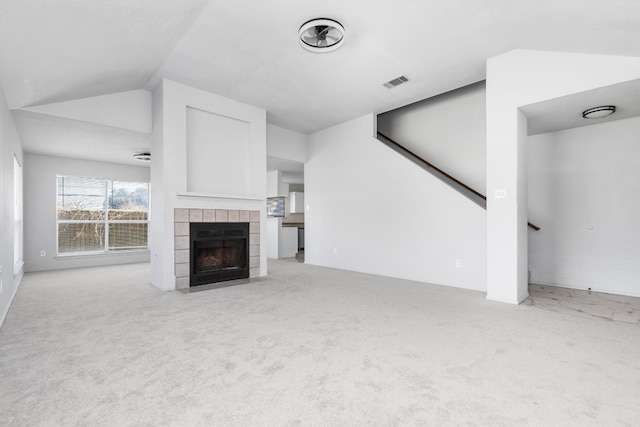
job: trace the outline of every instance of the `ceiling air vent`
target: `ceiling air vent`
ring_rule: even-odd
[[[389,89],[396,87],[400,85],[409,81],[407,77],[403,75],[389,81],[383,84],[383,86]]]

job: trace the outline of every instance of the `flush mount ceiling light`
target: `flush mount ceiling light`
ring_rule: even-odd
[[[616,107],[611,105],[609,106],[602,106],[593,108],[586,110],[582,113],[582,117],[586,119],[596,119],[606,117],[616,112]]]
[[[302,47],[309,51],[318,53],[329,52],[337,49],[343,44],[345,33],[344,27],[338,22],[334,20],[326,18],[317,18],[305,22],[300,28],[298,32],[299,40]]]
[[[146,162],[150,162],[151,158],[151,154],[148,152],[140,152],[142,153],[137,153],[133,155],[134,158],[140,161]]]

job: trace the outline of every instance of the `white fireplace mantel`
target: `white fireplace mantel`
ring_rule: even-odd
[[[247,200],[252,201],[266,201],[266,197],[254,196],[243,195],[223,194],[214,194],[195,192],[178,192],[175,194],[179,197],[196,197],[200,198],[221,199]]]

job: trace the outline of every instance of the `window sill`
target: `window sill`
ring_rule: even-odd
[[[126,256],[137,255],[150,254],[149,248],[144,250],[132,250],[128,251],[108,252],[96,252],[78,253],[58,254],[53,257],[55,259],[88,258],[95,257],[97,258],[112,257]]]

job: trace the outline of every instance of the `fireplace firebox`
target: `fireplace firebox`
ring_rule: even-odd
[[[249,278],[250,274],[249,263],[249,223],[190,223],[190,255],[191,259],[190,286],[194,286],[245,278]]]

